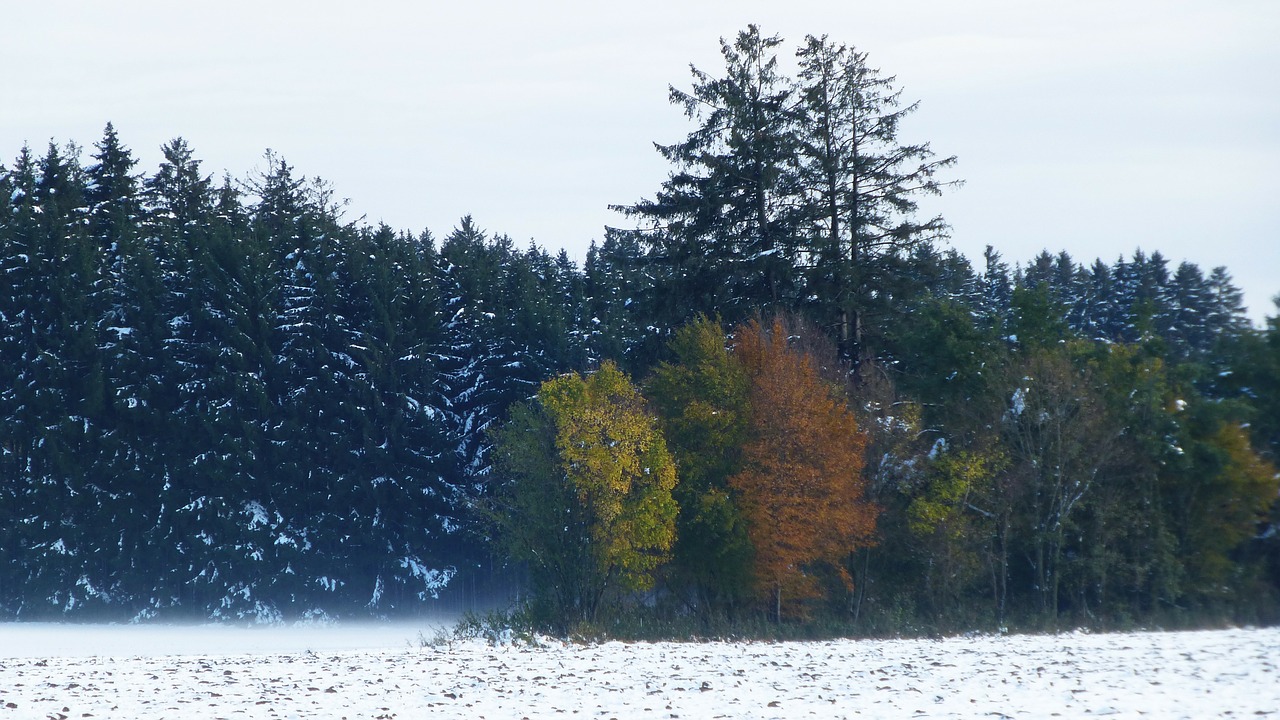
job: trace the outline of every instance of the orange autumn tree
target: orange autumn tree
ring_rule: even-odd
[[[751,418],[748,439],[743,449],[743,469],[729,479],[748,521],[748,533],[755,550],[754,572],[757,595],[777,618],[803,613],[803,602],[821,596],[820,570],[833,571],[850,590],[853,583],[844,562],[851,552],[871,542],[878,508],[866,499],[861,475],[865,438],[837,387],[823,380],[812,356],[789,347],[790,334],[781,319],[775,319],[767,329],[755,320],[736,329],[734,351],[750,375]]]

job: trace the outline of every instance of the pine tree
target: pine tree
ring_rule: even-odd
[[[903,119],[918,109],[918,102],[903,106],[895,77],[884,77],[867,63],[867,54],[823,38],[809,36],[797,53],[800,63],[797,125],[810,251],[814,263],[810,285],[819,322],[836,327],[842,354],[857,361],[863,353],[864,336],[871,328],[867,320],[894,308],[885,298],[892,297],[898,263],[919,248],[945,237],[947,226],[940,216],[921,221],[914,218],[920,196],[935,195],[960,183],[940,181],[936,175],[955,164],[955,156],[937,159],[929,144],[902,144],[897,136]]]
[[[992,407],[1001,402],[996,385],[1007,362],[1006,345],[996,331],[971,314],[963,304],[946,298],[917,304],[912,313],[912,321],[901,328],[891,348],[899,363],[895,375],[898,389],[906,396],[922,403],[924,427],[937,428],[953,441],[967,435],[984,434],[992,417],[1000,413]]]
[[[977,309],[983,325],[1004,336],[1011,308],[1013,286],[1009,266],[1002,260],[1001,255],[989,244],[984,251],[984,267],[980,282],[980,296]]]
[[[162,436],[177,404],[169,384],[164,349],[170,332],[160,309],[167,298],[154,246],[146,244],[141,233],[142,206],[140,177],[132,173],[137,161],[121,142],[112,125],[108,124],[93,156],[96,162],[86,169],[89,232],[99,258],[99,290],[102,299],[96,329],[104,375],[105,399],[101,453],[90,473],[106,490],[96,522],[116,536],[106,547],[116,552],[98,565],[102,574],[94,584],[105,593],[130,599],[150,593],[148,578],[136,566],[151,566],[145,533],[158,513],[161,480],[167,469]]]
[[[93,578],[106,550],[96,512],[108,494],[89,473],[100,458],[106,400],[104,376],[96,329],[103,302],[96,249],[86,231],[85,176],[78,160],[79,149],[70,145],[63,149],[51,143],[45,156],[36,164],[35,183],[31,186],[30,289],[40,288],[26,298],[32,321],[29,353],[24,362],[24,377],[29,388],[31,447],[27,462],[30,507],[34,522],[24,544],[28,554],[22,581],[30,603],[23,608],[30,613],[71,612],[90,607],[102,596]]]
[[[1055,257],[1053,281],[1053,294],[1064,311],[1064,319],[1067,325],[1078,332],[1086,314],[1088,306],[1087,295],[1087,283],[1085,271],[1079,267],[1066,251],[1062,251]]]
[[[1175,359],[1187,359],[1207,349],[1211,344],[1212,332],[1208,326],[1209,312],[1209,290],[1200,268],[1192,263],[1182,261],[1173,275],[1170,288],[1172,320],[1171,324],[1170,349]]]
[[[144,224],[148,244],[156,248],[166,291],[160,317],[171,331],[164,350],[170,366],[169,385],[176,391],[175,406],[165,444],[169,465],[159,478],[161,508],[149,536],[155,568],[149,574],[155,587],[145,599],[144,616],[174,610],[231,618],[250,616],[264,608],[256,594],[279,569],[268,566],[276,530],[285,520],[270,504],[264,483],[273,475],[263,447],[270,405],[265,384],[270,363],[267,328],[272,318],[265,250],[253,241],[238,191],[228,181],[216,188],[187,143],[178,137],[161,148],[164,159],[156,173],[146,180],[147,216]]]
[[[671,299],[659,297],[651,276],[646,274],[647,260],[634,234],[610,230],[598,248],[593,242],[588,251],[584,265],[585,301],[584,322],[589,364],[598,364],[605,359],[611,359],[629,369],[638,370],[646,366],[658,353],[652,346],[662,339],[660,333],[671,328],[658,328],[645,322],[659,322],[655,308]],[[664,310],[665,317],[675,316]]]
[[[1250,326],[1243,301],[1243,293],[1233,284],[1231,276],[1225,267],[1217,266],[1211,271],[1207,280],[1208,290],[1210,297],[1210,314],[1208,321],[1215,335],[1220,338],[1236,337]]]
[[[1106,342],[1110,340],[1114,325],[1112,318],[1116,315],[1117,294],[1111,268],[1099,259],[1094,262],[1087,273],[1083,298],[1079,308],[1073,316],[1077,318],[1075,326],[1082,335],[1095,341]]]
[[[348,347],[353,366],[354,391],[348,399],[355,411],[347,414],[351,465],[345,469],[333,500],[348,511],[352,545],[347,578],[356,596],[374,610],[394,609],[436,596],[453,575],[453,566],[462,556],[455,537],[464,522],[461,511],[471,500],[451,480],[454,467],[435,350],[444,342],[439,300],[432,276],[430,237],[398,236],[385,226],[358,234],[344,260],[348,275],[348,305],[355,335]]]
[[[732,320],[743,318],[756,307],[792,307],[797,302],[798,222],[795,167],[796,141],[794,106],[788,79],[778,73],[776,49],[783,41],[777,36],[764,37],[754,24],[731,41],[720,40],[725,66],[723,78],[693,68],[694,83],[688,92],[672,87],[669,99],[700,125],[681,142],[657,148],[677,169],[653,199],[613,208],[647,223],[637,236],[645,244],[659,281],[669,296],[657,315],[669,327],[676,327],[699,313],[719,313]]]
[[[0,293],[0,478],[5,478],[0,484],[0,613],[12,618],[23,605],[28,587],[25,583],[28,564],[35,559],[29,550],[36,538],[29,529],[39,516],[38,484],[34,482],[32,463],[39,439],[38,430],[41,426],[34,412],[35,387],[30,380],[30,364],[37,350],[35,344],[36,324],[34,300],[40,290],[34,276],[33,257],[37,240],[34,199],[36,179],[35,162],[28,147],[24,146],[11,171],[0,166],[0,274],[4,279]]]
[[[492,240],[467,215],[442,244],[439,253],[439,281],[444,304],[446,343],[443,371],[460,472],[459,482],[468,481],[478,493],[489,468],[487,430],[503,418],[510,405],[535,395],[541,378],[525,347],[520,345],[514,333],[512,287],[513,251],[509,237],[499,236]]]
[[[351,433],[365,421],[354,401],[362,389],[349,348],[359,340],[341,291],[350,282],[344,266],[344,245],[349,242],[349,229],[341,226],[327,185],[294,177],[292,166],[268,153],[269,168],[258,185],[251,226],[271,252],[277,297],[268,390],[279,413],[267,431],[268,449],[278,477],[292,491],[279,497],[277,507],[289,524],[277,540],[277,563],[294,571],[276,579],[272,593],[292,597],[303,607],[349,602],[353,596],[369,597],[374,582],[356,577],[361,566],[357,561],[360,534],[355,528],[368,521],[346,499],[358,441]]]

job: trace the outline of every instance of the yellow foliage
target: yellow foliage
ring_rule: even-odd
[[[940,531],[953,540],[960,538],[968,529],[964,523],[955,521],[966,513],[966,506],[973,495],[988,492],[994,475],[1006,466],[1007,460],[1000,452],[985,453],[963,450],[953,453],[946,453],[939,456],[932,466],[929,481],[923,493],[913,499],[907,509],[908,528],[915,535],[923,537]]]
[[[538,397],[554,422],[556,430],[555,445],[568,482],[581,505],[588,510],[592,546],[601,571],[616,573],[624,588],[645,589],[652,585],[652,571],[668,559],[675,535],[676,505],[670,493],[676,484],[676,469],[655,420],[646,412],[644,400],[628,378],[612,362],[605,362],[599,370],[586,378],[571,373],[545,382]]]

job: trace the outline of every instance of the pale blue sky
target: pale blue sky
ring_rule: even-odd
[[[687,87],[689,62],[715,73],[719,66],[718,41],[753,22],[797,45],[806,33],[825,34],[862,50],[922,108],[902,130],[904,140],[929,140],[940,155],[956,154],[966,187],[931,205],[953,224],[953,245],[975,260],[989,243],[1013,262],[1064,249],[1082,262],[1153,250],[1209,268],[1225,264],[1245,291],[1252,318],[1276,313],[1269,299],[1280,290],[1280,4],[1272,0],[1087,0],[1065,3],[988,0],[649,2],[443,3],[203,0],[193,2],[58,0],[27,2],[3,1],[0,60],[7,72],[0,101],[0,155],[7,165],[25,141],[41,151],[50,138],[92,146],[110,120],[150,173],[162,143],[179,134],[188,140],[209,172],[240,177],[259,167],[266,147],[281,153],[300,173],[325,177],[351,204],[351,214],[400,228],[446,234],[463,214],[471,213],[482,227],[580,256],[606,225],[625,222],[605,207],[651,195],[669,171],[650,144],[680,139],[690,127],[665,98],[668,83]]]

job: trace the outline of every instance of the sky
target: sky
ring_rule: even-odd
[[[444,236],[468,213],[483,228],[581,258],[606,227],[629,223],[607,207],[653,196],[671,169],[652,146],[681,140],[693,126],[667,99],[668,86],[690,87],[690,63],[714,75],[722,69],[718,42],[753,23],[786,39],[783,63],[808,33],[856,46],[920,108],[900,129],[903,142],[930,142],[938,156],[959,156],[950,176],[965,186],[924,204],[924,213],[942,213],[952,226],[951,245],[976,262],[989,244],[1011,263],[1065,250],[1082,263],[1160,251],[1171,262],[1228,267],[1256,322],[1278,313],[1270,298],[1280,293],[1280,2],[1273,0],[1078,0],[1066,4],[1019,0],[703,0],[495,2],[312,1],[0,0],[0,65],[7,69],[0,99],[0,162],[10,166],[25,142],[40,154],[51,139],[92,148],[110,121],[148,174],[155,171],[164,142],[183,136],[209,173],[243,178],[262,170],[265,150],[276,151],[302,175],[325,179],[348,204],[347,219]]]

